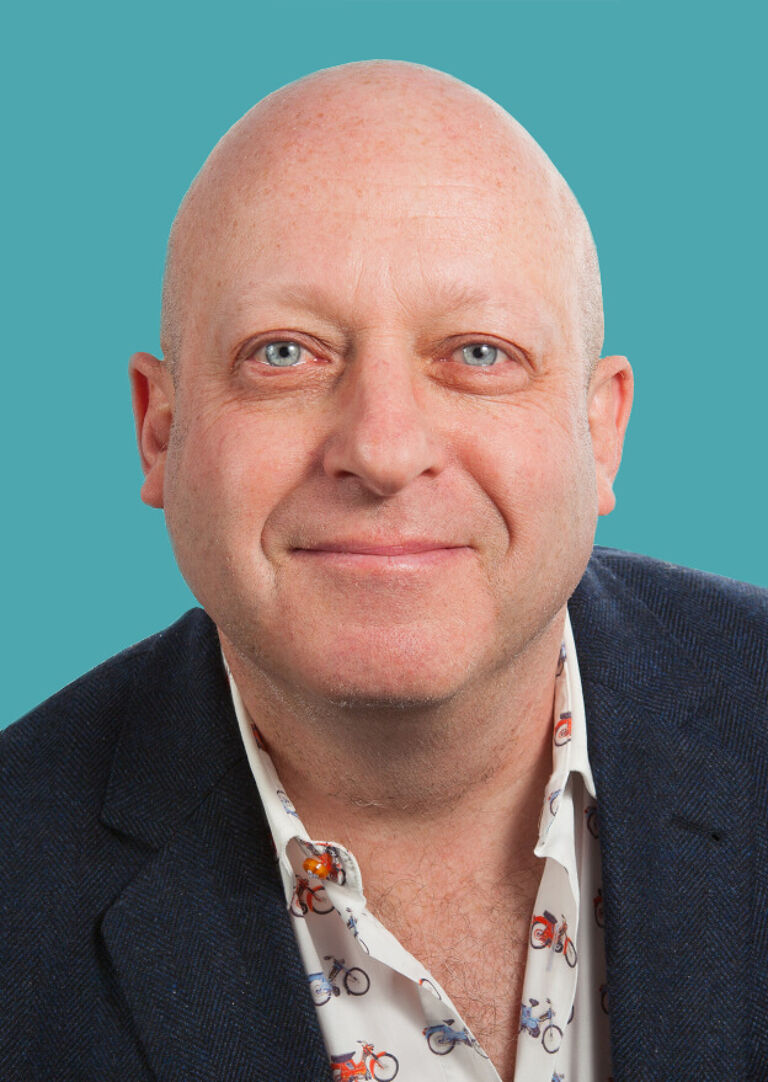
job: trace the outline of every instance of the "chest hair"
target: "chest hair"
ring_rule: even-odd
[[[538,863],[484,891],[471,881],[457,885],[433,879],[425,885],[402,880],[382,893],[368,891],[370,909],[410,953],[426,966],[450,997],[466,1023],[490,1057],[503,1080],[513,1079],[530,920],[542,866]]]

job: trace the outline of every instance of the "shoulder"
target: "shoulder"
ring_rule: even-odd
[[[0,732],[0,784],[6,796],[6,807],[19,811],[21,806],[33,801],[40,810],[55,803],[57,808],[73,807],[70,799],[77,792],[82,800],[89,787],[98,787],[109,768],[116,743],[127,717],[148,707],[162,680],[172,670],[175,658],[193,649],[196,641],[210,636],[213,625],[201,610],[191,610],[172,626],[132,646],[85,674]]]
[[[586,595],[603,603],[620,602],[622,595],[630,594],[658,616],[664,622],[705,621],[714,626],[736,628],[741,633],[758,632],[764,637],[768,624],[768,591],[758,586],[636,554],[612,549],[596,547],[581,586]]]
[[[611,651],[637,652],[651,650],[663,640],[673,641],[692,666],[715,681],[749,685],[754,693],[765,696],[768,670],[768,589],[631,553],[610,549],[596,548],[583,578],[568,606],[586,649],[593,636]]]

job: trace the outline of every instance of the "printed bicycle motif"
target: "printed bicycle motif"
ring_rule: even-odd
[[[569,710],[560,714],[559,719],[555,725],[553,738],[555,746],[562,746],[570,741],[572,733],[572,715]]]
[[[554,915],[545,909],[543,915],[534,915],[530,930],[530,944],[535,949],[540,949],[552,946],[555,953],[563,953],[568,966],[572,968],[576,966],[577,960],[577,952],[574,944],[567,934],[568,926],[564,916],[558,924]]]
[[[367,973],[357,966],[347,967],[344,960],[328,955],[324,959],[332,962],[327,978],[323,972],[308,974],[309,987],[313,1000],[317,1006],[321,1006],[328,1002],[332,996],[340,996],[341,988],[335,982],[340,973],[344,974],[342,981],[345,990],[349,995],[361,996],[367,993],[370,987],[370,979]]]
[[[551,1001],[547,999],[548,1008],[539,1015],[534,1014],[534,1008],[539,1005],[539,1001],[529,996],[529,1004],[521,1004],[520,1032],[524,1031],[533,1038],[541,1037],[543,1047],[547,1053],[554,1054],[559,1049],[563,1034],[562,1029],[552,1021],[556,1013],[552,1007]],[[543,1022],[548,1023],[542,1027]]]
[[[287,794],[283,789],[277,789],[276,793],[286,813],[298,818],[298,814],[293,804]]]
[[[347,1054],[331,1056],[331,1062],[333,1082],[346,1082],[351,1079],[374,1079],[378,1082],[392,1082],[399,1070],[399,1062],[393,1054],[386,1052],[375,1052],[373,1044],[361,1041],[356,1042],[362,1046],[361,1057],[358,1061],[354,1059],[354,1051]]]
[[[306,878],[297,876],[293,896],[289,907],[292,914],[298,917],[305,917],[310,910],[319,915],[325,915],[331,913],[334,908],[333,904],[327,896],[321,884],[312,887]]]
[[[430,1051],[437,1055],[445,1055],[451,1052],[457,1044],[464,1044],[470,1046],[483,1058],[489,1058],[477,1041],[466,1029],[459,1029],[453,1028],[454,1019],[446,1019],[440,1024],[434,1024],[423,1029],[423,1034],[426,1038]]]
[[[353,934],[359,946],[366,954],[370,954],[370,950],[367,945],[360,936],[358,927],[358,923],[350,907],[346,906],[345,910],[348,915],[345,922],[346,926]]]

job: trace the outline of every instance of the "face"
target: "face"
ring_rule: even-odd
[[[353,181],[343,169],[313,169],[311,186],[275,166],[229,211],[237,229],[219,227],[218,242],[190,284],[188,319],[175,387],[161,364],[143,354],[134,359],[134,384],[147,477],[143,498],[164,509],[176,556],[188,583],[238,656],[276,685],[339,702],[443,701],[501,670],[554,627],[589,558],[598,510],[607,510],[628,406],[626,361],[603,360],[587,387],[573,275],[564,251],[552,246],[534,195],[516,200],[470,162],[439,183],[418,155],[403,154],[384,179],[375,159],[357,164]]]

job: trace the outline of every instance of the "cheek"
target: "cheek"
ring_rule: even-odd
[[[492,418],[465,446],[464,459],[475,478],[504,518],[512,548],[520,556],[526,545],[539,546],[549,533],[551,544],[557,545],[557,537],[570,526],[576,536],[589,535],[590,546],[596,519],[596,483],[588,426],[578,413],[562,419],[540,410],[522,409]]]
[[[296,428],[275,423],[272,418],[256,416],[253,411],[229,410],[207,421],[202,418],[178,433],[169,450],[166,484],[166,513],[171,536],[199,544],[206,541],[206,548],[238,548],[244,543],[252,546],[254,537],[260,538],[264,524],[273,510],[299,482],[305,471],[308,456]]]

